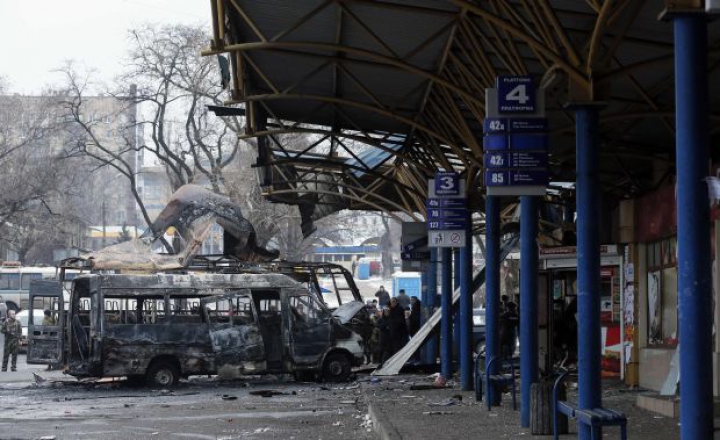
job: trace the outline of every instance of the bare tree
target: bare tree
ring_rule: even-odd
[[[58,112],[53,100],[43,96],[33,97],[16,95],[8,96],[6,86],[0,81],[0,186],[3,190],[0,194],[0,240],[18,253],[22,262],[32,249],[42,243],[60,243],[65,241],[63,223],[68,220],[64,206],[57,202],[69,193],[76,182],[72,167],[53,146],[51,134],[57,131]],[[38,255],[37,259],[49,261],[46,255]]]

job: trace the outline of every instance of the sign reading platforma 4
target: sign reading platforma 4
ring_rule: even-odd
[[[544,98],[541,91],[537,90],[531,77],[527,76],[499,76],[495,89],[488,89],[486,96],[487,116],[484,121],[484,135],[483,140],[485,173],[484,180],[488,195],[544,195],[549,178],[548,169],[548,149],[547,120],[544,116]]]

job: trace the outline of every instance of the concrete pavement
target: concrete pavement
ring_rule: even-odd
[[[531,438],[541,440],[552,439],[552,436],[531,435],[530,429],[520,427],[520,411],[513,411],[509,394],[503,395],[503,405],[490,411],[480,402],[475,401],[474,392],[462,392],[456,384],[450,389],[412,390],[413,385],[432,383],[432,378],[421,376],[384,377],[380,383],[363,382],[363,391],[376,432],[381,440],[409,439],[418,440],[470,438],[480,440]],[[618,382],[605,382],[603,388],[603,402],[606,407],[622,411],[628,416],[628,439],[651,438],[655,440],[673,440],[679,438],[679,421],[640,409],[634,404],[639,392],[628,390]],[[605,438],[619,438],[619,428],[613,427],[602,430]],[[571,420],[569,434],[560,437],[565,439],[577,438],[577,428]],[[570,391],[570,400],[576,399],[576,392]],[[720,439],[716,432],[715,439]]]

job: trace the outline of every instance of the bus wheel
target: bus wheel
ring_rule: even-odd
[[[347,382],[351,373],[351,363],[346,355],[338,353],[333,353],[326,357],[323,368],[323,380],[327,382]]]
[[[178,368],[170,362],[160,361],[152,364],[149,368],[146,374],[146,381],[149,386],[162,387],[167,388],[176,386],[179,383],[180,375]]]

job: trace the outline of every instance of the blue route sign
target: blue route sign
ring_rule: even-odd
[[[467,218],[468,213],[468,209],[429,209],[428,212],[428,219],[449,219],[463,219]]]
[[[485,167],[489,169],[506,168],[545,168],[548,164],[548,158],[547,153],[540,152],[509,151],[511,152],[493,152],[484,154],[484,161]]]
[[[549,174],[547,170],[511,170],[509,176],[511,186],[545,186],[548,184]]]
[[[507,119],[501,118],[485,118],[483,121],[483,132],[486,134],[505,133],[508,129],[508,123]]]
[[[432,198],[428,198],[426,202],[427,209],[440,208],[447,208],[451,209],[456,208],[465,208],[467,204],[465,199],[454,199]]]
[[[496,84],[498,95],[498,113],[531,113],[535,112],[536,106],[536,94],[535,85],[531,76],[498,76]]]
[[[450,172],[437,172],[435,180],[435,194],[439,196],[456,196],[460,194],[460,178],[458,173]]]
[[[492,134],[483,136],[483,149],[486,151],[492,151],[507,150],[509,146],[509,140],[507,134]]]
[[[511,133],[509,136],[509,147],[513,150],[536,150],[547,151],[548,147],[548,134],[523,134]]]
[[[463,219],[464,220],[445,220],[441,219],[439,220],[430,220],[427,222],[428,226],[428,230],[441,230],[445,231],[458,230],[462,230],[464,231],[467,227],[467,221]]]
[[[545,118],[514,118],[506,120],[510,132],[515,133],[529,133],[527,132],[544,133],[548,131],[548,120]]]

